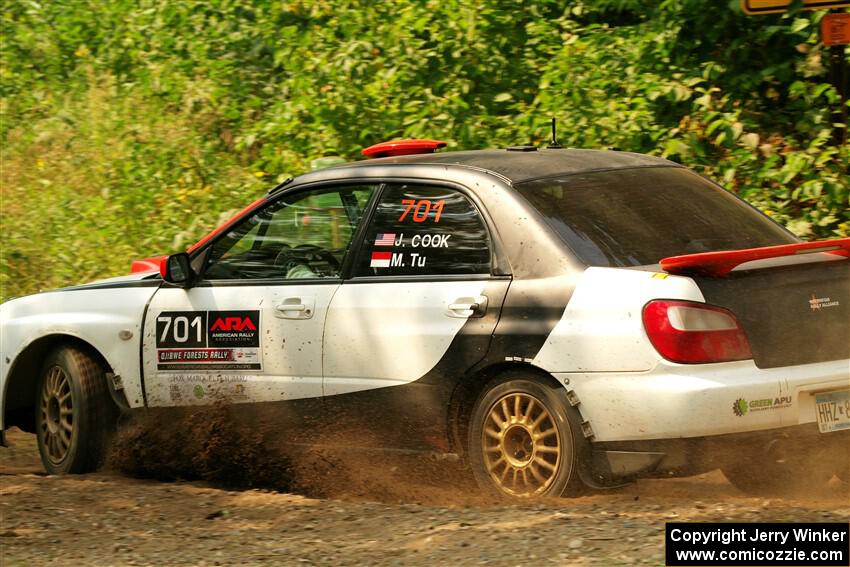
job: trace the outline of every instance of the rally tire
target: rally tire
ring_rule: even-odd
[[[511,371],[490,382],[472,408],[468,432],[469,463],[478,485],[486,492],[506,498],[537,498],[579,494],[586,488],[579,478],[579,459],[587,455],[586,442],[581,433],[579,416],[566,400],[564,391],[527,372]]]
[[[110,431],[114,426],[118,411],[110,396],[103,367],[88,353],[74,346],[62,346],[51,352],[43,365],[38,384],[35,412],[36,434],[41,459],[48,474],[78,474],[94,471],[103,461]]]

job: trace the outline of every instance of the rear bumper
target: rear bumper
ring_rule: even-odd
[[[850,388],[850,359],[761,370],[751,361],[697,365],[682,365],[664,362],[648,372],[618,373],[558,373],[554,376],[579,398],[579,412],[592,428],[594,442],[661,440],[704,437],[762,431],[816,422],[815,394]]]

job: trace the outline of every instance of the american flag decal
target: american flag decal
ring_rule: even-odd
[[[379,233],[376,237],[375,242],[375,246],[393,246],[396,237],[396,233]]]
[[[377,268],[385,268],[390,267],[390,263],[392,255],[392,252],[373,252],[371,255],[370,267]]]

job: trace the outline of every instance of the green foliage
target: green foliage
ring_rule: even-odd
[[[432,137],[449,141],[451,149],[470,149],[546,140],[550,116],[557,116],[562,144],[590,148],[611,147],[661,155],[688,165],[727,186],[805,238],[850,235],[850,148],[831,142],[832,121],[841,104],[826,77],[827,51],[818,44],[819,12],[798,12],[782,16],[745,17],[734,0],[722,7],[708,0],[576,0],[566,3],[551,0],[269,1],[161,2],[157,0],[59,1],[9,0],[0,15],[0,138],[2,142],[2,253],[0,298],[127,271],[130,259],[181,249],[217,224],[228,211],[245,204],[276,181],[307,169],[312,158],[334,154],[356,160],[362,147],[393,137]]]

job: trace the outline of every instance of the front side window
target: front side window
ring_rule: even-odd
[[[451,188],[405,184],[386,186],[365,235],[354,272],[354,276],[428,276],[490,274],[490,249],[489,236],[482,218],[475,206],[460,192]]]
[[[374,186],[350,186],[342,188],[326,189],[294,194],[280,199],[245,220],[214,244],[204,278],[209,280],[260,279],[316,279],[339,278],[343,262],[368,202],[375,190]]]

